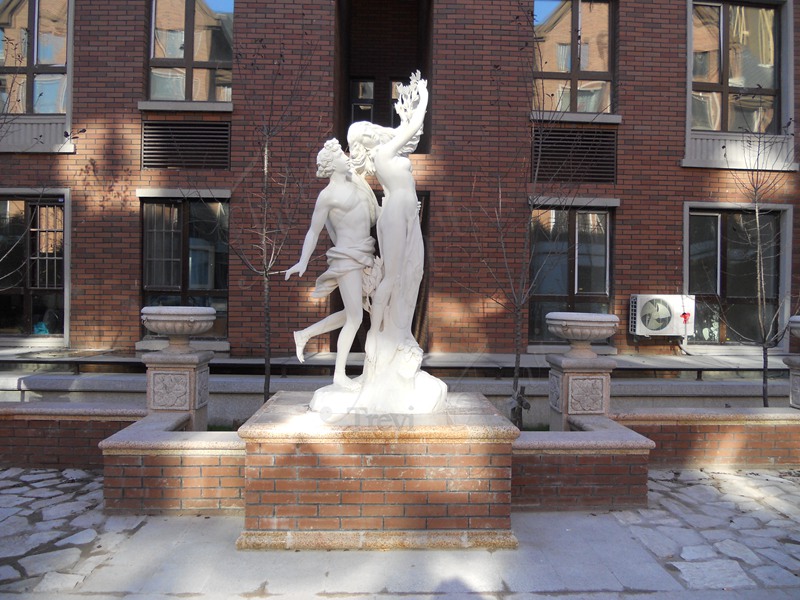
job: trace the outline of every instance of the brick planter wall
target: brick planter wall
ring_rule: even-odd
[[[643,507],[647,505],[648,458],[647,453],[627,454],[585,454],[564,452],[557,454],[515,454],[512,471],[512,502],[516,507],[532,509],[601,509]]]
[[[705,410],[694,409],[642,410],[613,417],[621,424],[655,441],[655,447],[650,456],[651,465],[696,468],[716,466],[751,468],[797,467],[800,462],[800,411],[792,409],[755,409]]]
[[[648,458],[654,443],[644,437],[619,425],[605,417],[573,417],[568,420],[573,431],[563,432],[523,432],[514,444],[511,488],[512,504],[517,508],[545,510],[594,508],[601,509],[638,507],[647,505]]]
[[[105,462],[104,473],[104,494],[106,511],[147,514],[162,513],[220,514],[241,512],[244,506],[244,444],[235,432],[203,432],[183,431],[189,421],[189,413],[160,411],[149,415],[134,425],[105,440],[100,444]]]
[[[195,453],[188,451],[177,454],[106,455],[105,459],[104,476],[104,494],[106,511],[143,514],[201,512],[205,514],[216,514],[242,511],[244,507],[244,455],[214,455]]]
[[[103,457],[98,445],[104,439],[127,427],[143,415],[142,411],[128,411],[112,408],[104,410],[102,406],[95,406],[90,409],[87,405],[66,403],[42,405],[20,405],[15,403],[0,405],[0,463],[27,468],[67,468],[98,469],[103,467]]]

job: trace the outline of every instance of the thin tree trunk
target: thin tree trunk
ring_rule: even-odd
[[[270,307],[270,283],[269,276],[266,272],[263,279],[264,309],[263,313],[264,323],[264,385],[263,392],[264,402],[268,402],[270,395],[271,373],[271,330]]]
[[[768,347],[765,343],[762,347],[762,395],[763,407],[769,407],[768,380]]]

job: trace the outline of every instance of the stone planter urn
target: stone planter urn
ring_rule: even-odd
[[[548,354],[546,359],[550,366],[549,379],[550,427],[552,431],[569,431],[569,415],[608,415],[610,408],[610,374],[616,365],[615,361],[607,357],[600,357],[591,349],[591,343],[609,338],[616,332],[620,321],[616,315],[588,313],[554,312],[546,314],[546,322],[549,332],[570,342],[570,350],[564,354]]]
[[[147,368],[147,404],[149,412],[167,411],[172,412],[188,412],[190,419],[189,429],[195,431],[207,430],[207,407],[209,396],[209,363],[214,353],[207,350],[195,350],[189,343],[190,336],[198,335],[212,329],[216,314],[215,309],[210,307],[173,306],[169,307],[146,307],[141,310],[141,321],[150,332],[169,337],[169,344],[166,349],[145,354],[142,359]]]
[[[546,322],[549,332],[570,342],[571,349],[564,356],[572,358],[593,358],[597,356],[591,348],[591,343],[607,339],[616,333],[619,323],[619,318],[615,315],[606,314],[569,312],[551,312],[546,315]]]
[[[216,310],[211,307],[177,306],[170,306],[166,307],[154,306],[141,309],[141,320],[145,327],[153,333],[168,336],[170,345],[164,350],[168,352],[179,353],[189,352],[191,348],[189,342],[190,337],[199,335],[210,330],[216,318]]]

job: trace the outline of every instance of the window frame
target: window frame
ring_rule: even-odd
[[[225,297],[226,306],[224,332],[212,332],[197,339],[218,343],[210,349],[225,351],[229,348],[228,339],[228,320],[230,296],[230,263],[228,263],[227,288],[190,287],[190,266],[191,240],[189,236],[189,205],[193,202],[213,202],[222,204],[228,207],[228,216],[230,216],[230,191],[221,189],[193,190],[169,189],[140,189],[136,192],[140,202],[141,244],[141,279],[140,290],[142,306],[150,306],[147,301],[148,295],[157,294],[180,296],[182,305],[189,304],[192,297],[210,296]],[[181,220],[179,233],[181,270],[179,286],[169,286],[149,285],[146,277],[147,251],[145,206],[149,204],[175,205],[179,207]],[[143,329],[144,336],[150,340],[154,337]],[[148,347],[137,344],[137,349],[151,349]],[[230,255],[230,246],[228,246],[228,258]]]
[[[184,0],[184,23],[183,58],[159,58],[154,56],[156,45],[156,8],[158,0],[151,0],[150,5],[151,24],[150,31],[150,45],[148,57],[147,100],[139,103],[142,110],[174,110],[175,106],[160,106],[164,104],[175,105],[209,105],[208,109],[214,111],[230,111],[231,100],[217,100],[213,98],[193,99],[194,71],[198,69],[220,70],[228,69],[233,77],[233,57],[230,61],[224,60],[213,60],[205,61],[195,60],[194,54],[195,42],[195,0]],[[183,99],[168,98],[152,99],[152,70],[161,68],[175,68],[184,70],[184,78]],[[209,92],[215,89],[211,86]],[[234,52],[232,40],[232,54]]]
[[[593,303],[606,304],[609,311],[613,309],[613,253],[615,218],[615,210],[620,204],[618,199],[604,198],[577,198],[568,203],[551,198],[542,198],[533,203],[532,211],[543,210],[557,210],[566,211],[568,215],[567,248],[567,281],[569,288],[567,294],[537,294],[532,291],[529,302],[528,333],[528,351],[548,350],[548,346],[561,343],[555,338],[544,337],[538,340],[535,336],[535,315],[534,304],[544,302],[563,302],[566,306],[558,310],[575,310],[576,305],[584,303]],[[601,213],[606,216],[605,293],[579,291],[579,240],[578,215],[587,213]],[[532,269],[534,261],[530,260]]]
[[[769,8],[774,10],[778,25],[775,31],[775,46],[780,50],[783,46],[781,37],[782,16],[780,8],[771,3],[762,3],[740,2],[728,0],[710,1],[697,0],[692,2],[692,11],[697,6],[719,7],[720,36],[719,40],[720,68],[720,79],[719,83],[709,82],[695,82],[692,74],[692,92],[715,93],[720,95],[720,130],[713,130],[722,133],[743,133],[739,131],[730,131],[730,97],[738,95],[758,95],[774,97],[775,113],[773,121],[777,130],[783,121],[783,107],[781,106],[782,70],[783,57],[780,51],[775,53],[775,75],[777,82],[777,88],[747,87],[738,87],[731,84],[731,62],[730,58],[731,30],[731,7]],[[692,37],[690,62],[694,62],[694,42]],[[705,129],[693,129],[693,131],[710,131]],[[768,135],[777,132],[763,132]],[[690,123],[694,121],[693,114]]]
[[[798,166],[795,157],[794,120],[788,121],[777,134],[746,134],[742,132],[731,132],[696,130],[692,129],[693,111],[693,18],[694,2],[686,2],[687,51],[686,68],[685,145],[684,156],[680,163],[682,167],[693,168],[735,170],[751,170],[755,168],[773,171],[798,171]],[[776,97],[778,104],[777,111],[782,115],[792,115],[794,110],[795,91],[794,70],[794,3],[787,0],[763,0],[749,5],[776,7],[779,24],[777,36],[780,46],[777,53],[780,57],[778,64],[779,91]],[[714,2],[701,1],[697,4],[714,4]]]
[[[44,205],[62,205],[62,232],[63,247],[61,259],[61,286],[57,288],[62,294],[62,332],[55,334],[34,334],[31,322],[31,333],[9,334],[0,334],[0,347],[68,347],[70,340],[71,270],[71,191],[66,188],[49,188],[43,189],[21,188],[0,188],[0,200],[21,200],[27,203],[40,203]],[[26,294],[33,294],[35,289],[29,285],[28,267],[26,267],[24,290]],[[30,298],[24,298],[25,306],[30,308]],[[30,264],[29,250],[26,250],[26,262]],[[26,216],[29,209],[26,205]],[[26,231],[25,238],[30,234]]]
[[[75,147],[72,135],[72,104],[74,49],[74,0],[66,0],[67,11],[66,52],[66,65],[55,67],[51,65],[38,67],[31,61],[30,54],[35,51],[37,38],[28,41],[28,64],[24,67],[0,67],[0,74],[17,72],[30,70],[30,74],[23,74],[26,78],[26,112],[29,104],[33,102],[33,74],[45,74],[52,72],[64,75],[64,113],[38,113],[34,112],[4,113],[0,105],[0,152],[25,153],[75,153]],[[35,26],[39,0],[29,0],[28,27]]]
[[[594,122],[602,122],[619,123],[619,118],[615,113],[617,109],[617,101],[615,88],[616,74],[616,48],[618,36],[615,15],[618,3],[614,0],[608,0],[608,71],[590,71],[581,69],[584,59],[583,51],[584,45],[580,43],[581,35],[580,26],[581,2],[590,2],[590,0],[571,0],[571,34],[569,63],[570,67],[568,71],[551,71],[539,70],[537,66],[540,60],[539,43],[534,30],[532,34],[533,42],[533,71],[534,85],[538,91],[540,85],[538,81],[544,80],[569,81],[569,98],[570,106],[568,110],[552,110],[536,105],[537,101],[533,98],[532,118],[539,121],[552,120],[569,121],[574,119],[579,122],[585,121],[588,116]],[[610,89],[610,99],[608,109],[600,112],[578,111],[580,92],[579,81],[599,81],[608,82]],[[536,0],[533,4],[533,12],[536,12]]]
[[[778,262],[776,273],[778,280],[777,301],[778,307],[778,328],[785,327],[791,314],[791,305],[786,300],[790,298],[791,286],[792,256],[791,252],[792,240],[792,227],[794,208],[790,205],[766,203],[760,206],[760,211],[777,214],[779,243],[777,248]],[[684,202],[684,232],[683,272],[684,274],[683,289],[688,296],[690,288],[690,220],[692,215],[698,214],[709,215],[721,213],[732,214],[744,212],[754,213],[754,206],[750,203],[722,202],[718,203],[696,202]],[[761,346],[737,341],[699,342],[690,340],[692,353],[701,354],[760,354]],[[721,225],[718,232],[718,257],[719,271],[717,275],[718,280],[722,278],[724,267],[721,262],[724,250],[721,246],[724,237]],[[770,349],[770,353],[782,354],[789,351],[789,336],[785,334],[775,347]],[[718,281],[717,287],[718,292],[724,286],[724,282]]]

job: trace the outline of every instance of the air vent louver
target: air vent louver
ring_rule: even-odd
[[[142,167],[153,169],[230,169],[230,122],[175,122],[151,121],[143,123],[142,138]]]
[[[616,131],[609,129],[538,127],[534,131],[533,149],[534,175],[538,182],[576,182],[615,183],[616,174]]]

